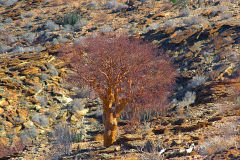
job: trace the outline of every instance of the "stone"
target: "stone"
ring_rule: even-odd
[[[0,115],[3,114],[4,110],[3,108],[0,108]]]
[[[157,127],[152,130],[153,133],[157,135],[160,134],[164,134],[170,130],[163,126],[159,126]]]
[[[182,125],[185,121],[185,119],[181,118],[178,119],[173,122],[173,125]]]
[[[33,67],[29,68],[25,70],[21,71],[21,74],[27,76],[34,75],[38,74],[41,70],[37,67]]]
[[[103,141],[104,137],[103,134],[98,134],[94,136],[94,140],[97,141]]]
[[[14,127],[14,131],[16,134],[20,133],[20,132],[22,128],[21,124],[20,126]]]
[[[124,134],[126,135],[122,135],[121,139],[122,137],[123,139],[128,141],[141,140],[142,139],[142,135],[136,134]]]
[[[27,111],[22,109],[17,109],[16,111],[19,117],[25,121],[27,120],[29,116]]]
[[[120,146],[116,145],[113,145],[105,149],[100,151],[99,153],[113,153],[117,151],[120,151],[121,147],[120,149]]]
[[[8,143],[8,139],[5,137],[0,137],[0,144],[7,145]]]
[[[42,107],[40,105],[35,105],[35,108],[38,112]]]
[[[11,122],[4,120],[5,121],[2,121],[3,126],[4,125],[6,131],[8,131],[12,129],[13,125]]]
[[[3,97],[0,101],[0,107],[4,107],[9,105],[8,101],[4,98]]]
[[[24,123],[23,124],[24,127],[27,128],[31,128],[35,127],[34,123],[33,122],[29,120],[30,121],[28,121]]]
[[[146,141],[140,140],[136,140],[134,141],[129,141],[123,144],[126,145],[124,146],[134,149],[139,149],[144,147],[146,143]]]
[[[86,115],[89,111],[89,108],[88,108],[81,110],[77,110],[77,113],[82,116]]]
[[[6,132],[3,125],[0,125],[0,137],[5,137],[6,136]]]
[[[74,115],[71,116],[71,121],[72,123],[77,122],[80,120]]]

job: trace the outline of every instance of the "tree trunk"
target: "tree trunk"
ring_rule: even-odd
[[[104,146],[107,147],[111,146],[114,142],[116,140],[117,124],[117,119],[114,115],[111,109],[110,111],[106,112],[103,113],[103,121],[105,129],[104,132]]]

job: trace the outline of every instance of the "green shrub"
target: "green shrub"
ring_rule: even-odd
[[[187,0],[170,0],[173,4],[173,6],[177,6],[186,7],[188,6]]]
[[[76,132],[72,134],[72,142],[75,143],[81,142],[83,139],[83,132],[81,131],[80,133],[76,133]]]
[[[178,1],[176,0],[170,0],[171,2],[176,3]]]
[[[79,22],[81,18],[81,14],[77,12],[72,12],[70,13],[69,13],[65,15],[64,16],[60,21],[62,22],[59,22],[63,25],[70,25],[74,26],[77,22]]]

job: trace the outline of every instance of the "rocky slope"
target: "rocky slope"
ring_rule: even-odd
[[[236,0],[206,0],[200,3],[189,1],[187,9],[181,6],[174,6],[166,1],[99,1],[49,1],[45,0],[13,1],[0,1],[0,123],[0,158],[5,159],[90,159],[217,159],[240,159],[240,104],[234,89],[240,87],[239,80],[230,80],[240,75],[240,3]],[[131,130],[127,129],[127,121],[123,120],[119,123],[118,140],[114,145],[108,148],[102,147],[102,141],[101,102],[97,99],[89,99],[89,91],[85,88],[79,89],[68,86],[64,79],[70,71],[61,60],[55,57],[63,42],[73,43],[82,39],[86,35],[97,32],[110,32],[108,31],[123,32],[152,42],[171,58],[179,72],[176,88],[170,100],[171,106],[166,114],[159,117],[154,117]],[[65,21],[63,17],[72,12],[79,17],[76,23]],[[18,154],[1,154],[1,147],[9,146],[13,151],[17,149]],[[22,152],[15,143],[21,140],[26,145]],[[69,137],[69,133],[75,136]]]

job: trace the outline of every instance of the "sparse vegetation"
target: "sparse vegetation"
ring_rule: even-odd
[[[144,146],[144,147],[140,149],[141,154],[142,153],[139,158],[141,159],[139,160],[147,160],[151,159],[162,160],[164,159],[163,152],[165,149],[161,146],[159,142],[153,142],[149,140],[148,140]]]
[[[43,106],[47,106],[48,104],[47,97],[45,96],[36,96],[35,99]],[[47,80],[48,78],[44,76],[47,76],[46,74],[41,75],[43,76],[42,78],[43,80]]]
[[[180,107],[183,107],[188,106],[194,103],[196,98],[196,93],[195,92],[187,91],[183,99],[183,100],[178,103]]]
[[[11,48],[9,46],[2,44],[0,44],[0,53],[4,53],[9,52],[7,51]]]
[[[70,107],[72,112],[78,112],[76,111],[81,110],[85,107],[84,106],[82,99],[76,98],[74,99],[73,100],[69,106]]]
[[[49,123],[49,122],[48,118],[44,115],[39,113],[36,114],[32,116],[32,121],[35,122],[44,127],[47,127]]]
[[[13,21],[12,18],[9,17],[5,19],[4,22],[5,23],[11,23]]]
[[[175,22],[172,20],[167,20],[164,24],[165,27],[174,27],[175,26]]]
[[[224,12],[226,13],[222,13],[221,16],[221,20],[224,20],[232,17],[232,14],[229,12]]]
[[[73,26],[77,24],[79,25],[80,23],[82,26],[86,24],[86,22],[85,24],[82,20],[81,22],[81,14],[78,12],[72,12],[70,13],[69,13],[65,15],[64,16],[61,20],[60,18],[60,24],[65,25],[69,25]]]
[[[30,18],[34,16],[34,13],[32,12],[28,12],[26,13],[21,15],[22,20],[23,19],[26,18]]]
[[[187,0],[170,0],[173,4],[175,7],[177,5],[183,7],[184,8],[188,8],[188,5]]]
[[[72,136],[70,128],[66,125],[59,125],[57,126],[56,126],[54,131],[54,135],[56,139],[54,146],[53,146],[55,150],[55,153],[57,153],[57,155],[53,155],[55,158],[58,155],[58,156],[62,156],[58,154],[63,154],[69,155],[71,151],[72,143]]]
[[[47,65],[48,70],[49,69],[51,77],[52,76],[57,76],[58,74],[58,72],[54,65]]]
[[[202,143],[198,149],[198,152],[202,155],[206,155],[208,156],[213,154],[217,152],[221,152],[233,146],[235,146],[236,139],[233,137],[227,137],[229,138],[225,137],[217,136],[216,137],[210,138],[206,140]]]
[[[205,76],[197,76],[193,77],[189,82],[188,87],[190,89],[195,88],[205,83],[206,79]]]
[[[33,42],[36,37],[36,33],[29,32],[25,34],[22,36],[22,39],[30,43],[34,43]]]
[[[111,0],[113,1],[108,1],[105,5],[106,9],[113,9],[117,7],[118,6],[118,2],[115,0]]]
[[[151,23],[147,29],[148,30],[157,30],[158,29],[160,25],[156,23],[153,23],[152,25]]]
[[[0,159],[8,159],[8,157],[20,152],[22,152],[24,149],[25,145],[24,143],[20,141],[18,141],[14,142],[11,146],[7,146],[2,143],[0,143]]]
[[[17,0],[0,0],[0,5],[10,6],[15,4],[15,3],[19,1]]]
[[[29,140],[37,137],[38,136],[38,132],[35,127],[31,127],[33,128],[26,128],[20,132],[22,133],[19,134],[19,138],[20,137],[22,142],[26,143],[30,141]]]
[[[188,17],[184,19],[183,18],[183,23],[187,25],[188,26],[202,24],[206,23],[204,19],[202,17],[196,16],[192,16]]]
[[[103,26],[100,30],[100,32],[109,32],[113,31],[113,28],[112,27],[107,25],[108,26]]]
[[[72,138],[72,142],[75,143],[81,142],[83,139],[83,133],[81,130],[80,133],[75,132],[71,134],[73,135],[71,136]]]
[[[45,28],[50,30],[53,31],[54,31],[60,27],[56,24],[56,23],[51,20],[48,20],[46,23]]]

